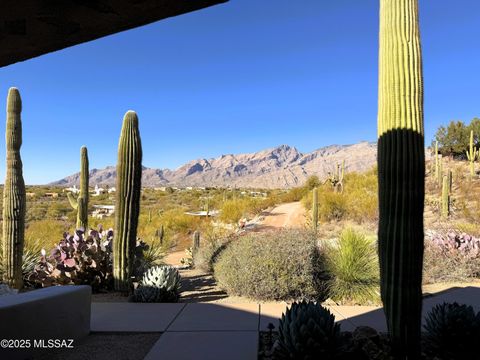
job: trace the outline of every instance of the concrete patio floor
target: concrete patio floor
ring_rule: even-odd
[[[278,329],[278,320],[289,305],[283,302],[275,303],[244,303],[240,304],[218,303],[154,304],[114,303],[92,303],[92,332],[164,332],[144,359],[151,360],[159,359],[164,360],[176,359],[221,360],[225,359],[256,360],[258,347],[258,332],[267,330],[268,323],[273,323]],[[357,326],[369,326],[383,332],[387,329],[382,307],[362,306],[327,306],[345,331],[351,331]],[[424,299],[424,316],[434,305],[446,302],[455,302],[472,305],[476,311],[480,311],[480,288],[476,287],[455,288]]]

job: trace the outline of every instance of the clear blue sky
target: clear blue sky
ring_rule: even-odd
[[[130,109],[138,111],[144,152],[144,166],[174,168],[189,160],[201,157],[214,157],[228,153],[250,152],[287,143],[305,152],[330,144],[345,144],[376,139],[378,32],[378,0],[338,0],[330,1],[308,0],[232,0],[225,4],[169,19],[0,69],[0,108],[4,109],[7,90],[11,85],[20,88],[24,104],[23,119],[24,140],[22,150],[25,179],[28,184],[46,183],[78,171],[80,145],[88,145],[91,168],[115,164],[117,145],[123,114]],[[479,0],[420,0],[422,37],[424,54],[426,138],[428,144],[439,124],[455,119],[467,121],[480,114],[480,29],[478,25],[480,6]],[[0,147],[0,160],[5,158],[4,141]],[[4,167],[0,161],[0,180],[4,178]],[[5,121],[0,120],[0,134],[4,133]]]

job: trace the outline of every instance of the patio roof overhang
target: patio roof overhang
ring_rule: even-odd
[[[23,0],[19,1],[3,0],[0,4],[0,67],[5,66],[78,44],[154,22],[159,20],[193,11],[228,1],[229,0],[40,0]]]

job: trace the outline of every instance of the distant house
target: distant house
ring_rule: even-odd
[[[115,206],[113,205],[93,205],[94,209],[92,213],[92,217],[100,219],[111,216],[114,212]]]
[[[114,187],[112,187],[108,189],[108,193],[111,194],[109,193],[114,193],[116,190],[116,188]]]
[[[58,198],[59,194],[55,192],[49,192],[44,194],[45,197]]]
[[[97,186],[99,185],[95,185],[95,190],[94,188],[92,196],[99,196],[105,193],[107,191],[103,188]]]
[[[31,192],[27,192],[26,195],[26,197],[30,197],[31,198],[35,197],[35,193]]]

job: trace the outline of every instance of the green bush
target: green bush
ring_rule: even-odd
[[[329,282],[329,293],[331,298],[337,302],[349,304],[358,304],[365,305],[371,303],[379,303],[379,270],[378,259],[375,242],[368,238],[364,235],[352,229],[346,229],[341,234],[339,240],[335,244],[327,246],[327,269],[332,278]]]
[[[202,238],[199,249],[193,253],[193,263],[195,268],[208,272],[213,272],[213,265],[214,263],[226,246],[232,239],[232,237],[227,236],[227,231],[222,229],[212,227],[201,233]]]
[[[323,185],[318,188],[319,217],[322,222],[339,221],[349,219],[360,223],[366,221],[375,221],[378,217],[378,183],[376,169],[361,174],[357,173],[345,174],[343,192],[337,193],[328,185]],[[306,192],[301,200],[308,211],[312,208],[312,192]]]
[[[244,296],[258,300],[274,300],[313,299],[324,298],[325,282],[323,257],[319,252],[311,232],[300,230],[282,230],[273,232],[261,233],[252,233],[233,240],[220,255],[214,265],[214,273],[219,285],[232,295]]]

